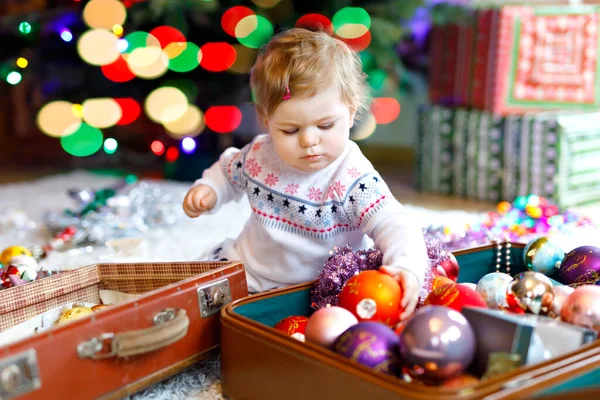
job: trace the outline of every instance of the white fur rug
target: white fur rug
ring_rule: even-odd
[[[103,261],[183,261],[208,259],[207,253],[220,241],[228,237],[235,237],[241,230],[245,220],[250,216],[250,209],[246,199],[237,203],[227,204],[219,213],[204,216],[193,220],[186,217],[178,206],[179,219],[173,226],[155,230],[140,236],[144,245],[135,255],[122,256],[106,247],[94,247],[90,252],[73,255],[55,253],[43,262],[45,268],[71,269]],[[117,178],[80,171],[53,176],[35,181],[0,186],[0,249],[16,244],[27,246],[46,243],[47,238],[43,229],[43,214],[47,211],[59,212],[66,208],[75,208],[76,204],[67,194],[67,189],[78,188],[102,189],[118,182]],[[219,362],[216,356],[170,379],[166,380],[135,395],[132,399],[222,399],[219,377]],[[463,226],[467,223],[481,220],[482,214],[467,213],[459,210],[451,211],[434,211],[415,206],[407,205],[408,210],[419,216],[424,226],[442,224],[452,226]],[[180,205],[190,183],[163,181],[151,181],[161,191],[170,195],[174,204]],[[577,244],[600,244],[600,235],[583,232],[577,235],[571,234],[564,237],[563,246],[573,248]],[[14,225],[22,225],[18,230]]]

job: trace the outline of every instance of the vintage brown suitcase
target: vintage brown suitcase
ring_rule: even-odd
[[[271,328],[278,320],[293,315],[309,315],[309,295],[312,283],[292,287],[260,294],[231,303],[221,310],[221,369],[222,386],[225,393],[233,399],[325,399],[338,398],[347,400],[356,399],[432,399],[449,398],[472,399],[480,398],[501,399],[521,399],[536,395],[550,395],[565,390],[584,389],[583,396],[595,392],[600,372],[600,348],[598,341],[582,347],[577,351],[540,363],[521,367],[516,370],[486,380],[462,390],[455,390],[405,383],[399,379],[378,373],[313,343],[303,343]],[[462,267],[459,281],[476,281],[486,273],[494,271],[496,253],[495,246],[484,246],[479,248],[454,253]],[[513,244],[511,251],[513,260],[522,260],[523,245]],[[513,263],[512,270],[516,273],[525,266]],[[588,382],[588,386],[582,385],[581,377]]]
[[[197,362],[218,346],[220,339],[219,311],[222,306],[232,300],[239,299],[248,295],[245,272],[241,262],[198,262],[184,263],[97,264],[42,279],[29,284],[0,291],[0,331],[4,331],[39,314],[68,302],[86,302],[98,304],[101,289],[141,295],[123,303],[109,307],[91,315],[7,344],[0,348],[0,398],[39,399],[62,398],[92,399],[103,398],[119,399],[176,373]]]

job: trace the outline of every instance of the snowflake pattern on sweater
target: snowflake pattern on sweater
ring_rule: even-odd
[[[268,135],[260,135],[241,150],[226,152],[220,161],[222,170],[228,180],[237,191],[244,191],[247,195],[254,214],[265,227],[280,229],[284,231],[328,239],[342,232],[364,229],[374,215],[384,207],[398,205],[384,182],[368,160],[362,154],[355,143],[350,142],[348,150],[328,167],[321,171],[311,174],[295,170],[286,165],[277,157],[273,157],[274,151]]]

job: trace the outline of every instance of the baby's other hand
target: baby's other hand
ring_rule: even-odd
[[[204,212],[209,211],[215,206],[217,198],[216,192],[210,186],[201,184],[191,188],[186,195],[183,202],[183,209],[186,215],[191,218],[196,218]]]
[[[388,274],[398,281],[402,289],[403,297],[401,301],[401,305],[404,309],[400,316],[401,322],[411,316],[415,309],[418,302],[420,290],[419,282],[416,275],[407,269],[385,266],[380,267],[381,272]]]

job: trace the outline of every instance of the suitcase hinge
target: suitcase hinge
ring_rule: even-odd
[[[230,287],[228,279],[214,282],[198,287],[197,292],[201,318],[205,318],[219,312],[221,308],[232,300]]]
[[[9,399],[41,388],[41,380],[39,374],[36,351],[31,349],[6,359],[0,360],[0,400]]]

